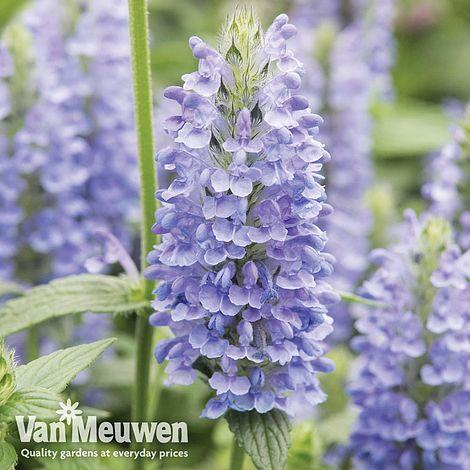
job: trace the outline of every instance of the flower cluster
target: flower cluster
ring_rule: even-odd
[[[395,41],[393,36],[395,17],[396,19],[397,0],[375,0],[371,2],[368,0],[353,0],[358,9],[364,12],[362,16],[365,30],[367,33],[364,39],[367,61],[372,77],[373,92],[385,97],[390,97],[393,93],[393,86],[391,72],[395,59]]]
[[[350,387],[351,398],[361,411],[351,436],[351,449],[355,468],[374,470],[378,468],[410,470],[415,468],[444,469],[467,469],[470,453],[469,407],[470,385],[468,379],[470,360],[470,314],[468,307],[470,300],[470,252],[462,253],[459,247],[451,242],[450,226],[443,219],[432,218],[419,222],[411,212],[408,219],[406,240],[387,251],[378,249],[372,256],[380,267],[364,285],[362,294],[384,305],[378,308],[363,308],[356,326],[361,335],[353,339],[353,346],[360,354],[355,377]]]
[[[301,85],[302,67],[286,43],[297,31],[285,15],[278,16],[264,35],[252,14],[241,9],[228,22],[217,51],[195,36],[188,42],[199,63],[198,71],[183,76],[184,87],[168,87],[164,96],[179,103],[182,112],[167,119],[165,128],[175,143],[156,154],[158,162],[178,175],[169,187],[156,193],[163,206],[157,211],[154,232],[162,236],[162,242],[149,255],[148,278],[160,280],[154,303],[156,313],[149,319],[153,326],[169,326],[175,337],[158,343],[155,354],[158,361],[168,360],[169,383],[188,385],[195,380],[197,371],[204,373],[216,395],[208,403],[202,415],[214,419],[230,408],[239,411],[256,410],[263,413],[277,407],[293,414],[299,407],[312,406],[323,400],[316,373],[331,371],[332,365],[323,356],[322,340],[333,330],[326,306],[337,299],[325,280],[332,272],[332,256],[323,252],[327,235],[317,226],[317,220],[332,210],[327,206],[319,172],[329,155],[315,138],[321,118],[310,111],[308,100],[297,93]]]
[[[426,180],[421,192],[428,202],[427,210],[430,214],[443,217],[450,221],[454,222],[458,232],[458,239],[460,246],[464,249],[470,248],[470,192],[468,188],[468,182],[470,178],[470,112],[467,112],[466,121],[463,126],[452,126],[451,131],[451,140],[437,153],[430,156],[426,169]]]
[[[89,8],[80,18],[75,34],[70,40],[69,48],[72,53],[88,63],[85,73],[91,85],[91,105],[89,113],[92,119],[93,135],[88,140],[93,158],[88,187],[88,197],[91,217],[95,226],[106,226],[126,247],[130,247],[132,234],[129,225],[137,223],[140,215],[138,202],[139,194],[139,179],[136,148],[137,148],[134,117],[127,0],[105,0],[98,2],[90,2]]]
[[[22,281],[33,284],[56,277],[85,271],[88,259],[96,259],[102,248],[98,230],[105,230],[116,235],[129,250],[133,246],[134,224],[139,220],[138,199],[139,183],[134,122],[127,4],[126,0],[91,2],[83,2],[80,18],[60,0],[38,0],[25,9],[18,22],[31,38],[28,44],[28,89],[32,91],[32,102],[24,106],[10,141],[0,141],[0,157],[7,151],[10,158],[0,160],[0,274],[10,281],[18,271]],[[110,320],[88,315],[83,320],[81,333],[102,334],[109,326]],[[11,62],[2,47],[0,51],[1,77],[11,74]],[[15,74],[16,84],[22,78]],[[0,92],[3,97],[3,81]]]
[[[325,228],[329,235],[329,249],[338,261],[331,283],[337,288],[344,291],[353,291],[357,286],[367,267],[367,255],[369,251],[368,235],[371,227],[370,212],[365,202],[365,196],[372,183],[372,148],[371,133],[372,125],[370,113],[371,99],[370,79],[371,75],[363,50],[357,47],[364,30],[354,23],[347,27],[338,34],[331,52],[329,70],[329,90],[325,106],[330,109],[326,122],[327,134],[325,138],[328,146],[334,158],[326,167],[329,202],[335,207],[335,213],[326,222]],[[340,303],[331,310],[331,314],[335,321],[334,340],[340,341],[349,338],[352,330],[352,319],[347,305]]]
[[[303,89],[314,105],[314,111],[322,114],[326,122],[321,134],[334,158],[326,167],[329,202],[335,207],[335,213],[325,223],[324,229],[329,233],[329,249],[338,261],[331,283],[337,288],[346,291],[354,291],[361,279],[367,266],[367,256],[369,249],[368,237],[371,226],[371,216],[365,202],[365,196],[372,183],[372,144],[371,137],[372,123],[370,108],[375,94],[389,88],[389,75],[393,54],[392,30],[393,26],[393,0],[384,2],[356,0],[347,8],[342,8],[342,2],[326,0],[311,2],[299,0],[294,5],[294,14],[299,26],[297,50],[308,71]],[[331,314],[335,321],[335,330],[330,339],[339,343],[350,337],[352,332],[352,321],[349,309],[345,304],[338,304],[331,309]]]
[[[7,80],[13,75],[13,61],[5,45],[0,42],[0,178],[1,182],[0,189],[0,279],[12,279],[14,275],[14,265],[12,258],[18,248],[18,224],[22,216],[22,212],[18,204],[18,200],[23,190],[24,186],[16,166],[10,157],[11,147],[11,142],[8,136],[8,130],[5,121],[8,117],[12,109],[10,92]]]
[[[90,131],[90,121],[85,112],[86,84],[78,59],[68,54],[63,32],[64,10],[56,0],[38,0],[25,12],[24,24],[32,36],[34,63],[35,68],[32,83],[37,92],[37,98],[26,116],[23,128],[18,131],[15,137],[15,162],[34,189],[34,201],[24,203],[35,207],[27,209],[29,213],[23,230],[26,243],[43,256],[51,256],[51,272],[42,275],[64,275],[73,273],[83,256],[82,246],[86,245],[86,237],[79,221],[85,214],[86,206],[83,200],[84,186],[88,180],[92,159],[86,137]]]
[[[458,188],[463,176],[458,163],[461,157],[462,130],[458,127],[454,127],[451,133],[452,139],[436,154],[430,156],[426,171],[426,180],[422,188],[422,194],[427,200],[429,205],[428,210],[433,215],[444,218],[448,220],[454,220],[457,213],[461,210],[462,202],[459,197]]]
[[[60,0],[38,0],[25,13],[23,20],[33,39],[34,76],[32,84],[36,90],[37,98],[26,116],[24,125],[15,136],[15,163],[30,185],[34,200],[26,199],[29,214],[22,224],[24,242],[32,248],[41,261],[42,269],[33,282],[57,276],[73,274],[84,270],[85,261],[99,249],[94,235],[97,228],[104,228],[114,233],[129,247],[132,239],[131,225],[138,219],[138,179],[135,149],[132,90],[126,2],[92,2],[84,5],[85,9],[77,25]]]

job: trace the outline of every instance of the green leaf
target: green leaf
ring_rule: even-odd
[[[118,277],[105,275],[95,275],[84,274],[75,276],[71,276],[55,280],[46,285],[35,287],[19,298],[8,301],[0,311],[0,338],[35,325],[49,319],[69,315],[89,312],[118,314],[122,313],[137,312],[148,306],[148,301],[142,299],[142,294],[135,286],[129,278],[125,276]]]
[[[230,430],[234,433],[238,443],[251,458],[255,466],[259,470],[283,470],[286,464],[289,448],[291,444],[291,426],[286,414],[279,410],[273,410],[267,413],[261,414],[255,411],[245,412],[238,412],[232,411],[228,413],[226,418],[228,422]]]
[[[336,293],[340,296],[342,301],[346,303],[356,303],[378,308],[382,308],[387,307],[387,304],[369,299],[364,297],[359,296],[353,293],[344,291],[336,290]]]
[[[41,387],[58,393],[62,392],[71,380],[80,372],[86,368],[109,346],[116,340],[112,338],[91,343],[73,347],[57,351],[47,356],[42,357],[16,369],[17,389],[21,391],[30,387]]]
[[[16,283],[0,281],[0,298],[4,296],[10,295],[19,296],[17,295],[22,295],[24,292],[24,288],[20,285]]]
[[[0,468],[6,470],[13,469],[17,461],[17,455],[15,450],[13,446],[6,442],[0,442]]]
[[[1,410],[2,414],[13,419],[17,416],[35,416],[41,420],[53,420],[57,418],[56,410],[58,409],[61,398],[57,393],[40,387],[31,387],[15,393],[8,402]]]

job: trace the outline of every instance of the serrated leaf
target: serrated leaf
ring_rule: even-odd
[[[0,468],[3,470],[8,470],[13,469],[17,461],[17,455],[15,450],[13,446],[6,442],[0,442]]]
[[[2,414],[13,419],[17,416],[35,416],[39,419],[46,420],[57,418],[56,410],[58,409],[59,403],[62,399],[57,393],[40,387],[32,387],[15,393],[10,399],[7,404],[2,407]]]
[[[10,282],[1,281],[0,284],[0,297],[13,295],[14,296],[22,295],[23,294],[25,289],[21,285],[16,283]]]
[[[32,387],[41,387],[58,393],[62,392],[71,380],[80,372],[86,368],[109,346],[116,340],[112,338],[77,346],[57,351],[49,355],[42,357],[16,369],[17,390],[22,390]]]
[[[91,312],[119,314],[139,311],[148,306],[148,302],[138,295],[135,286],[127,276],[117,276],[81,274],[51,281],[49,284],[32,288],[21,297],[6,302],[0,312],[0,337],[9,335],[50,319],[67,315]]]
[[[252,459],[253,463],[258,470],[283,470],[285,467],[291,442],[291,426],[286,413],[279,410],[273,410],[267,413],[261,414],[255,411],[245,412],[238,412],[232,411],[226,415],[230,430],[234,433],[238,443]]]

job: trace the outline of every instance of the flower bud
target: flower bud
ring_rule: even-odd
[[[0,406],[4,405],[9,399],[14,392],[16,387],[15,374],[13,368],[12,354],[5,350],[4,345],[0,342]]]

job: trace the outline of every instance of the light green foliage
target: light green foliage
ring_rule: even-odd
[[[148,306],[148,302],[142,299],[142,294],[139,288],[126,276],[117,277],[113,276],[84,274],[55,280],[46,285],[32,288],[21,297],[7,302],[0,310],[0,336],[5,336],[22,330],[50,319],[68,315],[91,312],[121,314],[139,311]]]
[[[15,450],[13,446],[7,442],[0,442],[0,469],[8,470],[13,469],[17,461],[17,455]]]
[[[11,282],[4,281],[0,281],[0,298],[6,296],[16,296],[21,295],[24,291],[23,287],[21,285]]]
[[[52,420],[57,418],[56,411],[61,398],[57,393],[42,387],[30,387],[14,393],[8,403],[1,408],[2,415],[13,420],[17,416],[36,416],[38,420]]]
[[[32,386],[44,388],[56,392],[62,392],[70,381],[80,372],[86,368],[107,348],[114,342],[114,339],[106,339],[92,343],[73,347],[57,351],[47,356],[42,357],[25,365],[20,367],[16,370],[17,382],[17,389],[22,390]]]
[[[35,416],[39,420],[53,420],[57,418],[56,410],[62,398],[59,394],[78,373],[90,365],[107,347],[111,345],[114,339],[108,339],[58,351],[17,368],[13,366],[12,353],[6,351],[0,342],[0,469],[7,470],[14,468],[17,460],[17,455],[14,447],[9,443],[10,437],[10,427],[16,416]],[[70,470],[82,468],[75,461],[69,460]]]

